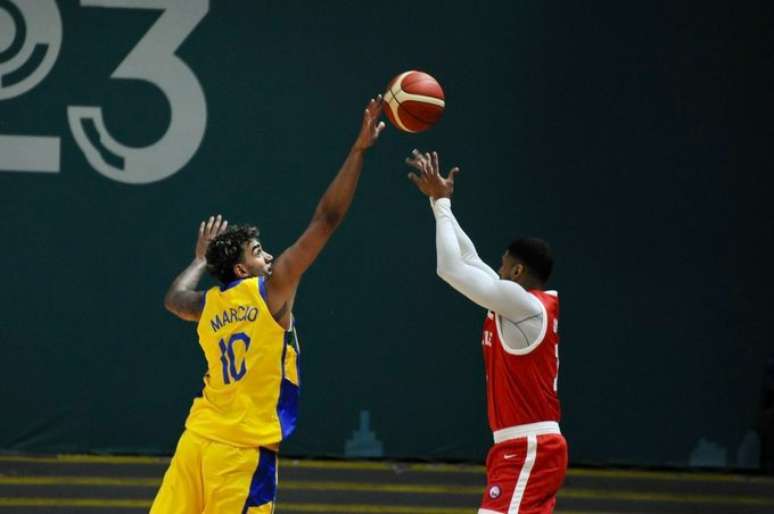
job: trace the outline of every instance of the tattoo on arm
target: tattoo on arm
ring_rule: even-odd
[[[206,267],[206,260],[195,259],[173,282],[170,287],[165,296],[164,303],[165,308],[179,318],[190,321],[198,321],[201,313],[204,296],[204,292],[195,290],[199,282]]]

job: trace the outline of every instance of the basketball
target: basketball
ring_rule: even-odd
[[[389,84],[384,94],[384,110],[391,123],[397,128],[403,131],[413,133],[425,131],[438,122],[444,112],[445,104],[444,93],[439,83],[430,75],[421,71],[411,70],[397,75]]]

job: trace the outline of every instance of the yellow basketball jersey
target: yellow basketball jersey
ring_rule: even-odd
[[[186,429],[209,439],[241,447],[273,447],[290,435],[295,428],[300,387],[300,348],[294,326],[287,332],[273,319],[265,301],[265,285],[263,277],[253,277],[208,290],[197,330],[201,347],[205,354],[208,366],[202,396],[194,400],[186,424]]]

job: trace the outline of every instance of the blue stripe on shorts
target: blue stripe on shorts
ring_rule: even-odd
[[[246,514],[247,510],[252,507],[257,507],[275,501],[277,488],[277,454],[274,452],[265,448],[259,448],[260,453],[258,466],[253,476],[248,497],[243,508],[242,514]]]

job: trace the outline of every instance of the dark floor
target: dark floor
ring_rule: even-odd
[[[352,461],[324,461],[283,459],[280,468],[280,484],[277,514],[294,513],[475,514],[484,484],[483,467],[470,465],[410,464]],[[129,514],[146,513],[169,459],[150,457],[49,456],[0,456],[0,514],[53,512],[57,514],[114,512]],[[774,478],[698,473],[655,472],[607,469],[571,469],[559,497],[556,514],[774,514]]]

